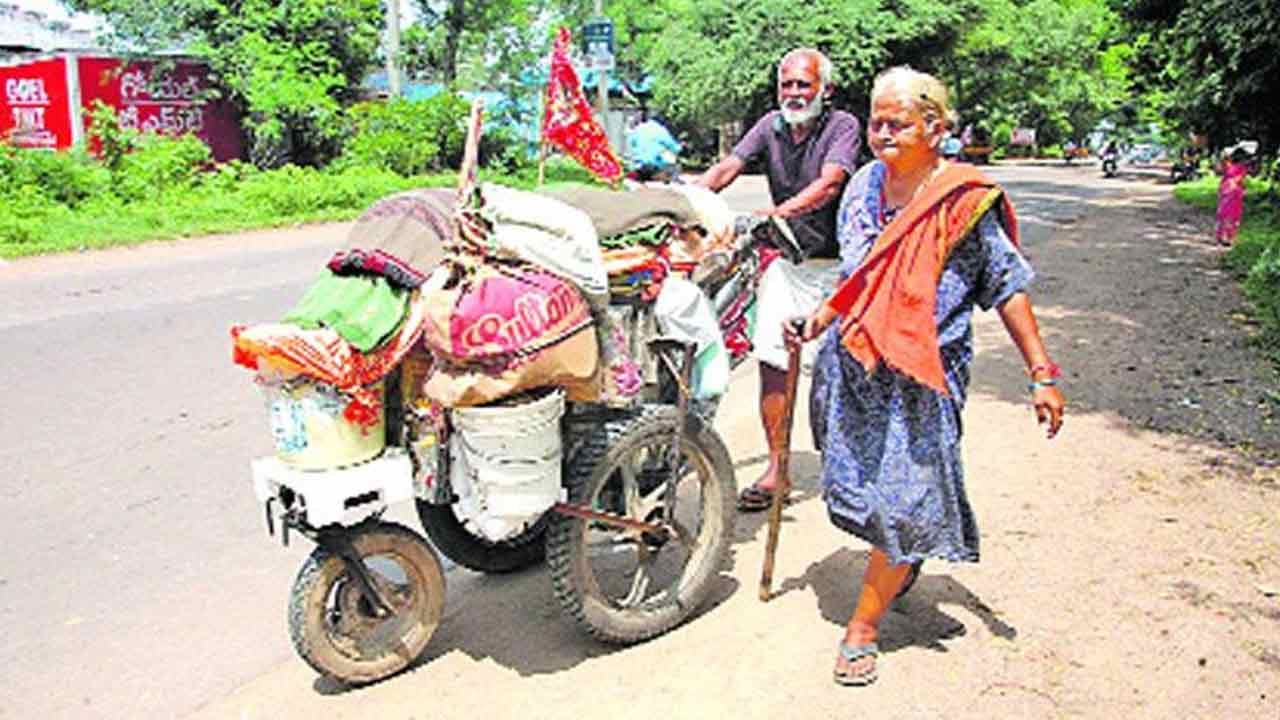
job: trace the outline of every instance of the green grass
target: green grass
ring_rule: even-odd
[[[290,166],[263,172],[242,168],[204,174],[173,189],[126,201],[99,181],[88,195],[71,205],[48,197],[39,185],[30,184],[11,190],[8,198],[0,197],[0,259],[137,244],[143,242],[355,218],[380,197],[413,188],[457,186],[456,172],[403,177],[389,171],[359,167],[328,171]],[[526,189],[536,186],[537,166],[521,168],[513,172],[481,171],[480,179]],[[592,183],[587,171],[565,162],[550,162],[547,169],[547,183]]]
[[[1280,370],[1280,211],[1268,196],[1269,183],[1251,177],[1246,179],[1245,212],[1237,242],[1223,257],[1223,265],[1241,284],[1252,315],[1262,328],[1256,342]],[[1179,184],[1173,190],[1178,200],[1209,213],[1216,212],[1219,178],[1211,176],[1192,182]]]
[[[1220,177],[1210,174],[1191,182],[1186,182],[1176,185],[1173,192],[1177,199],[1195,207],[1212,211],[1216,211],[1218,190]],[[1246,221],[1248,216],[1251,205],[1256,205],[1258,200],[1265,195],[1270,187],[1268,182],[1250,177],[1246,177]],[[1250,200],[1256,201],[1251,204]]]

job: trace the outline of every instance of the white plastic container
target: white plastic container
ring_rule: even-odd
[[[385,449],[385,419],[381,415],[372,426],[361,426],[346,419],[342,413],[350,400],[330,386],[300,378],[290,380],[266,379],[261,383],[278,459],[287,465],[300,470],[326,470],[344,467],[367,461],[378,456]],[[381,383],[371,387],[381,397],[383,387]]]
[[[562,450],[560,421],[565,409],[564,392],[558,389],[534,401],[518,405],[459,408],[453,410],[454,433],[450,439],[451,467],[450,480],[458,500],[459,514],[487,539],[497,542],[516,535],[564,496],[561,481]]]
[[[280,496],[282,487],[290,488],[301,504],[308,523],[317,528],[334,523],[348,524],[355,516],[364,517],[371,510],[381,509],[414,498],[412,461],[404,451],[398,448],[390,448],[377,459],[354,466],[322,472],[305,471],[283,463],[278,456],[267,456],[251,461],[254,492],[262,504]]]

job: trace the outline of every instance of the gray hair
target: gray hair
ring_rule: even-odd
[[[871,96],[872,101],[879,96],[891,89],[899,89],[926,120],[941,120],[948,129],[953,129],[959,124],[959,115],[950,107],[950,95],[946,85],[932,75],[916,70],[907,65],[900,65],[889,68],[877,75],[874,81]]]
[[[810,57],[816,59],[819,72],[819,79],[823,87],[829,87],[834,78],[834,66],[830,59],[823,53],[815,48],[796,48],[786,53],[780,61],[777,68],[777,75],[780,80],[783,66],[791,60],[803,57]]]

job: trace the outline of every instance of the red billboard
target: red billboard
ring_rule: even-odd
[[[213,97],[205,64],[186,59],[124,61],[112,57],[65,54],[20,60],[0,68],[0,140],[6,139],[22,148],[65,149],[85,140],[89,112],[96,100],[115,108],[122,126],[148,132],[175,135],[192,132],[210,147],[214,159],[221,162],[242,157],[240,118],[233,104]]]
[[[27,148],[56,149],[69,147],[74,141],[66,61],[60,57],[40,60],[18,65],[0,66],[0,85],[3,89],[3,105],[0,109],[0,138],[8,137],[14,145]]]
[[[96,99],[116,108],[122,127],[171,135],[194,133],[209,145],[215,160],[225,161],[241,157],[241,139],[237,113],[231,103],[210,97],[211,89],[206,65],[191,61],[137,61],[124,65],[120,59],[105,57],[79,57],[77,61],[82,105],[86,118]]]

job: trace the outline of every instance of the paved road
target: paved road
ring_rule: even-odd
[[[248,374],[230,363],[227,329],[232,322],[274,320],[295,300],[347,229],[339,224],[186,241],[132,249],[17,261],[0,268],[0,330],[6,339],[0,374],[6,408],[0,415],[0,546],[0,718],[169,717],[186,715],[277,667],[300,665],[289,646],[284,619],[289,583],[309,548],[304,540],[285,550],[268,540],[248,483],[248,459],[271,451],[262,407]],[[1082,199],[1109,191],[1087,175],[1084,182],[1064,185],[1054,168],[997,169],[1018,201],[1032,254],[1055,226],[1079,216]],[[754,379],[741,372],[720,423],[740,461],[740,484],[756,472],[760,441],[754,413]],[[457,570],[450,573],[450,614],[468,606],[471,589],[485,580]],[[731,202],[744,211],[764,202],[760,178],[746,178],[732,189]],[[308,687],[283,690],[280,699],[313,691]],[[543,607],[536,622],[560,622]]]

